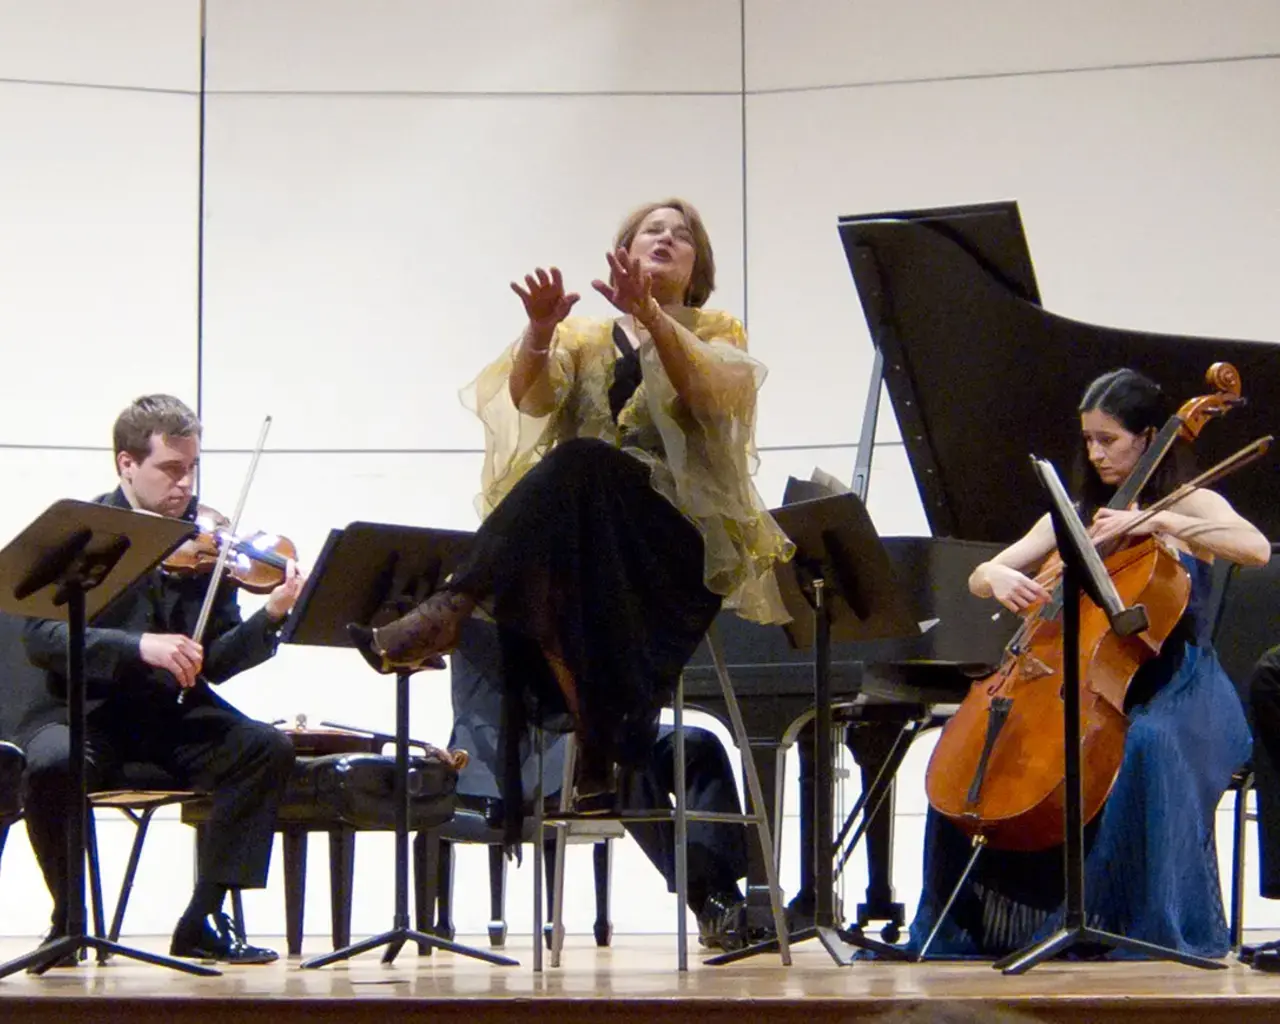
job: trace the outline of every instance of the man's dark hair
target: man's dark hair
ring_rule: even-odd
[[[164,394],[153,394],[137,398],[118,416],[113,428],[113,454],[117,457],[122,452],[127,452],[138,462],[144,461],[151,452],[151,437],[155,435],[184,438],[201,436],[202,426],[195,413],[177,397]]]

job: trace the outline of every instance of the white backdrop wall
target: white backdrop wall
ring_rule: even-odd
[[[357,518],[470,528],[482,438],[455,393],[520,327],[520,309],[506,282],[537,264],[559,263],[589,313],[606,311],[589,287],[620,217],[638,202],[677,193],[701,206],[717,248],[719,305],[747,316],[753,349],[772,371],[760,401],[761,493],[777,501],[788,473],[807,475],[815,464],[848,477],[871,358],[865,327],[834,227],[838,215],[1008,198],[1019,200],[1047,307],[1097,323],[1221,337],[1280,339],[1280,301],[1269,280],[1279,221],[1280,6],[1269,0],[1081,0],[1069,6],[998,0],[542,0],[208,0],[202,337],[198,332],[201,6],[194,0],[0,0],[0,471],[10,481],[0,531],[7,538],[52,499],[110,488],[109,423],[135,394],[165,389],[199,404],[207,425],[202,491],[212,505],[232,505],[263,413],[275,418],[245,523],[287,533],[312,557],[329,529]],[[343,653],[291,649],[223,687],[235,704],[266,720],[299,715],[390,728],[392,689]],[[191,835],[172,815],[152,829],[127,930],[139,935],[168,932],[191,881]],[[884,534],[927,530],[891,414],[883,415],[869,507]],[[614,922],[620,931],[670,931],[674,905],[634,845],[622,843],[615,860]],[[0,877],[0,934],[36,935],[45,926],[48,902],[20,827],[10,838]],[[898,806],[897,890],[911,912],[917,896],[926,741],[904,766]],[[354,931],[382,929],[391,913],[390,843],[381,835],[358,841]],[[487,919],[485,856],[465,849],[459,856],[457,918],[463,932],[479,932]],[[413,733],[442,744],[450,732],[447,678],[418,682]],[[307,933],[327,935],[327,852],[318,842],[310,857]],[[284,931],[278,856],[269,889],[246,900],[255,936]],[[108,879],[119,877],[129,833],[122,819],[99,816]],[[507,912],[514,932],[529,930],[530,867],[513,872]],[[784,837],[784,885],[796,884],[793,778]],[[569,927],[590,926],[590,892],[570,892]],[[1280,925],[1280,909],[1253,898],[1249,924]]]

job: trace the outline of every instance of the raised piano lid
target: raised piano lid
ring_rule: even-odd
[[[1248,404],[1206,427],[1196,445],[1196,459],[1203,468],[1274,429],[1280,404],[1280,348],[1268,343],[1153,334],[1095,326],[1042,310],[1017,204],[1012,201],[951,208],[841,217],[839,230],[872,336],[885,358],[885,379],[933,535],[1007,544],[1021,535],[1048,506],[1030,469],[1029,454],[1050,458],[1066,476],[1071,470],[1075,451],[1076,403],[1090,380],[1117,366],[1130,366],[1156,379],[1177,402],[1205,392],[1204,371],[1215,361],[1229,361],[1240,371]],[[1280,502],[1275,501],[1277,448],[1272,454],[1216,485],[1236,508],[1272,538],[1280,537]]]

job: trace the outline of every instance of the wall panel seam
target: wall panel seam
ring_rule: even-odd
[[[871,79],[841,83],[747,89],[747,96],[761,96],[823,92],[838,90],[1020,78],[1097,73],[1158,68],[1196,67],[1230,64],[1273,61],[1280,58],[1280,51],[1229,57],[1104,64],[1038,69],[963,73],[905,78]]]
[[[15,85],[88,90],[98,90],[163,95],[186,96],[198,96],[199,89],[189,89],[83,82],[76,82],[51,79],[35,79],[0,77],[0,85]]]

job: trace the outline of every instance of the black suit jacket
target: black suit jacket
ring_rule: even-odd
[[[86,630],[85,671],[88,711],[100,706],[104,700],[173,700],[179,684],[168,672],[145,665],[139,652],[142,633],[173,633],[190,635],[196,624],[208,584],[208,576],[180,578],[155,569],[142,578],[95,617]],[[278,629],[262,610],[242,621],[234,586],[224,583],[219,589],[205,632],[202,678],[217,684],[272,657],[278,642]],[[23,643],[30,662],[45,671],[49,694],[65,701],[67,624],[56,620],[29,619],[23,631]],[[130,507],[120,488],[94,501],[126,509]],[[193,498],[183,518],[194,519],[198,503]]]

